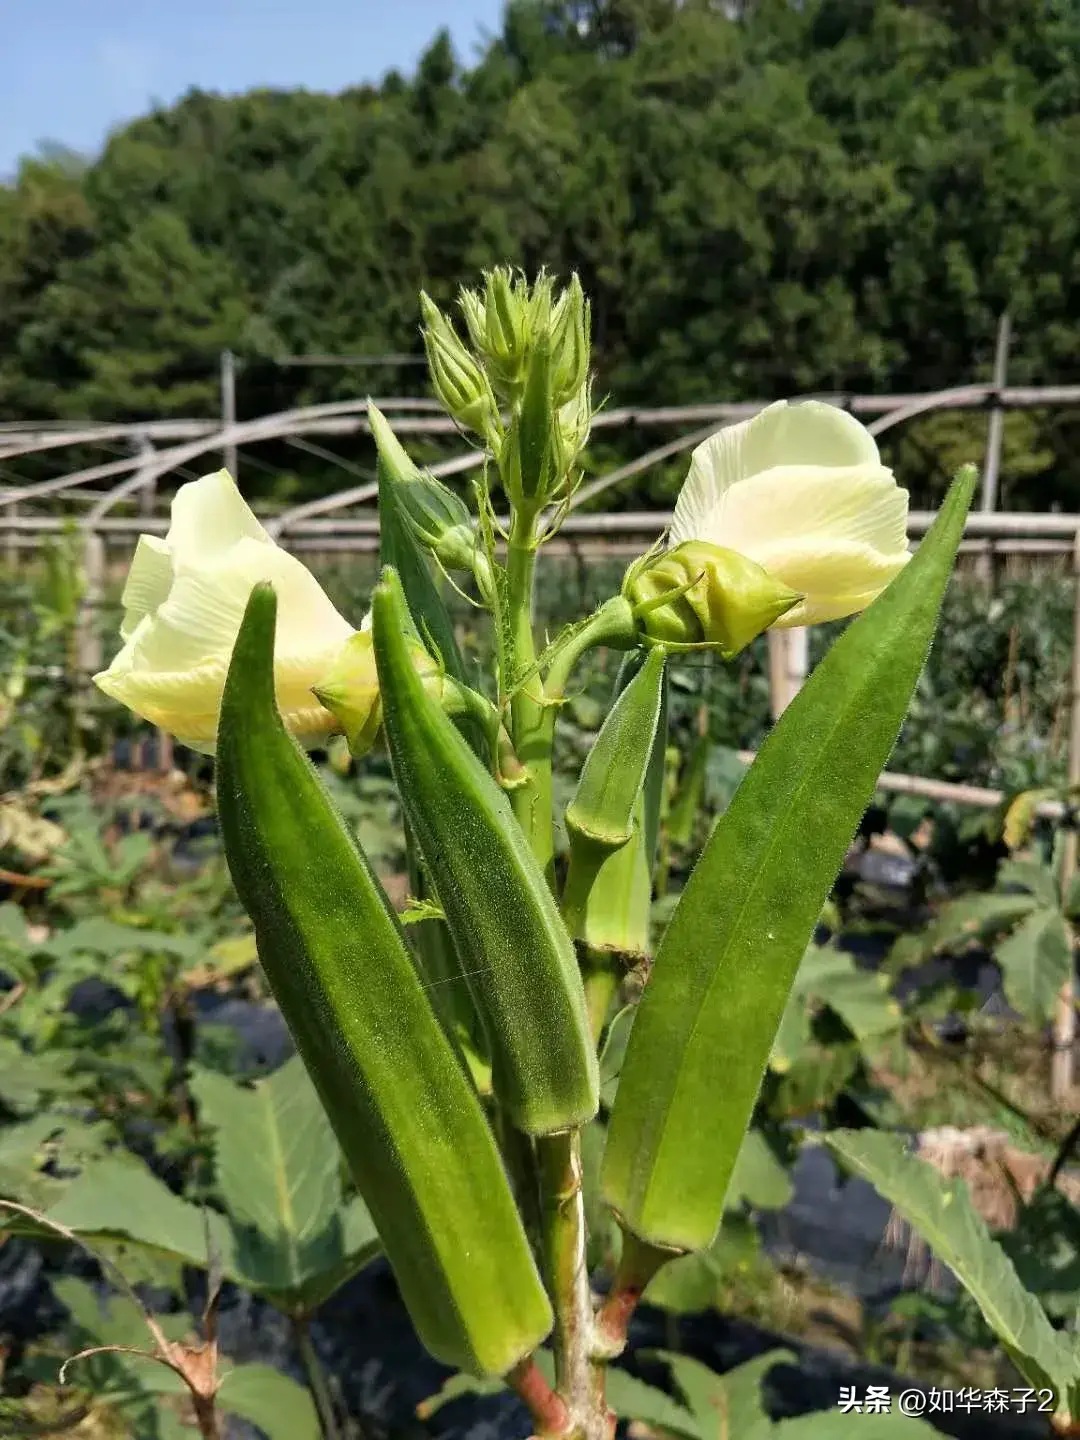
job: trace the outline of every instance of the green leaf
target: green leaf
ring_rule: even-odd
[[[1065,919],[1057,907],[1036,909],[1006,938],[997,945],[994,954],[1002,970],[1006,998],[1015,1009],[1035,1023],[1044,1023],[1052,1017],[1058,993],[1071,972],[1072,952]]]
[[[1037,860],[1011,857],[1000,864],[995,879],[995,888],[1000,891],[1007,886],[1016,886],[1031,893],[1044,907],[1057,908],[1059,904],[1059,890],[1057,880],[1051,868]]]
[[[449,1377],[435,1394],[429,1396],[416,1405],[416,1416],[422,1420],[428,1420],[447,1404],[462,1397],[497,1395],[507,1388],[502,1378],[480,1378],[461,1372]]]
[[[660,944],[629,1043],[612,1116],[603,1173],[604,1196],[629,1228],[650,1243],[688,1249],[707,1247],[719,1224],[728,1185],[799,963],[900,727],[927,654],[975,482],[973,469],[958,477],[929,534],[908,566],[836,642],[769,736],[706,845]]]
[[[861,1414],[856,1417],[834,1410],[807,1414],[778,1423],[772,1433],[773,1440],[853,1440],[852,1418],[857,1418],[858,1440],[940,1440],[941,1432],[934,1426],[916,1417],[906,1416],[896,1411],[883,1414]]]
[[[696,1440],[704,1440],[699,1423],[691,1412],[662,1391],[617,1368],[610,1368],[607,1377],[607,1402],[619,1419],[640,1421],[649,1426],[654,1427]]]
[[[179,1198],[145,1166],[136,1161],[108,1157],[88,1167],[69,1187],[60,1200],[48,1212],[48,1217],[90,1241],[99,1236],[127,1240],[201,1268],[208,1264],[208,1248],[214,1250],[229,1278],[240,1279],[231,1231],[223,1216]]]
[[[889,969],[894,971],[907,966],[916,966],[938,954],[1005,931],[1038,907],[1038,902],[1032,894],[1004,895],[992,891],[958,898],[944,905],[931,923],[922,932],[901,937],[893,947],[889,959]]]
[[[331,1235],[341,1202],[341,1160],[339,1148],[316,1092],[301,1061],[296,1057],[250,1089],[212,1071],[201,1071],[191,1081],[202,1119],[215,1130],[216,1179],[225,1206],[238,1228],[250,1227],[262,1243],[254,1246],[260,1257],[255,1267],[267,1284],[277,1289],[298,1289],[312,1273],[341,1258],[340,1234]]]
[[[259,1364],[247,1364],[230,1369],[225,1375],[217,1398],[220,1411],[240,1417],[259,1427],[270,1440],[321,1440],[322,1432],[314,1403],[310,1392],[288,1376],[270,1366]]]
[[[713,1243],[707,1250],[694,1252],[678,1258],[663,1266],[647,1287],[646,1296],[648,1302],[677,1314],[691,1314],[714,1308],[723,1308],[730,1293],[733,1280],[743,1281],[743,1289],[767,1289],[774,1279],[769,1261],[763,1257],[759,1236],[752,1220],[729,1210]]]
[[[198,944],[189,936],[172,934],[116,923],[102,916],[93,916],[78,921],[68,929],[58,931],[37,948],[37,952],[52,959],[63,960],[74,954],[89,953],[112,957],[134,953],[159,953],[182,960],[190,958],[198,952]]]
[[[1010,1259],[990,1236],[983,1220],[974,1209],[966,1184],[962,1180],[945,1181],[934,1169],[907,1151],[903,1139],[883,1131],[837,1131],[823,1135],[822,1142],[849,1168],[870,1182],[927,1242],[937,1257],[952,1269],[960,1283],[969,1291],[1013,1362],[1033,1386],[1050,1386],[1061,1396],[1080,1373],[1080,1363],[1066,1337],[1055,1332],[1039,1302],[1022,1287]]]
[[[740,1149],[725,1202],[725,1208],[733,1209],[743,1200],[754,1209],[778,1209],[788,1204],[794,1194],[791,1178],[760,1130],[751,1128],[747,1133]]]
[[[754,1358],[721,1375],[691,1357],[663,1351],[650,1352],[668,1364],[677,1387],[694,1416],[702,1440],[766,1440],[773,1435],[774,1425],[762,1406],[761,1389],[765,1377],[776,1364],[794,1362],[794,1351],[776,1350]]]

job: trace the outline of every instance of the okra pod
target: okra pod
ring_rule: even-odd
[[[239,895],[253,921],[261,963],[371,1214],[419,1335],[431,1353],[447,1364],[481,1374],[505,1374],[550,1331],[551,1313],[482,1105],[438,1019],[385,893],[354,838],[336,811],[305,754],[284,728],[274,698],[272,667],[277,599],[268,584],[253,589],[235,646],[222,701],[218,739],[218,810],[226,857]]]
[[[626,844],[631,836],[635,809],[645,781],[665,700],[664,685],[665,652],[655,646],[618,696],[602,726],[585,761],[574,797],[566,809],[565,818],[572,844],[592,845],[608,854]]]
[[[408,658],[406,605],[396,573],[388,566],[371,604],[386,740],[403,808],[437,893],[488,1036],[495,1093],[519,1129],[536,1135],[581,1126],[597,1112],[598,1070],[574,948],[549,887],[505,796],[439,706],[426,695]]]

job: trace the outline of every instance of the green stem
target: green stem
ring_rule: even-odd
[[[551,884],[554,879],[554,846],[552,826],[552,767],[551,748],[553,729],[547,722],[544,687],[540,675],[533,675],[521,686],[517,678],[532,671],[536,658],[532,608],[536,545],[533,513],[517,509],[514,514],[508,541],[506,569],[509,673],[503,681],[514,687],[510,708],[512,745],[528,779],[511,793],[512,808]]]
[[[296,1317],[293,1322],[294,1335],[301,1360],[318,1415],[324,1440],[341,1440],[341,1432],[337,1422],[334,1405],[326,1375],[310,1338],[309,1323],[306,1317]]]
[[[663,1264],[677,1257],[678,1252],[659,1249],[648,1244],[624,1229],[622,1253],[611,1290],[597,1313],[594,1334],[594,1355],[607,1359],[616,1357],[625,1348],[630,1320],[647,1285]]]
[[[579,946],[588,1014],[594,1043],[599,1045],[605,1022],[618,986],[621,972],[620,957],[614,952],[605,952],[586,946]]]
[[[572,1432],[582,1440],[607,1440],[613,1430],[613,1418],[605,1405],[605,1368],[593,1359],[593,1308],[586,1263],[586,1240],[579,1131],[573,1130],[536,1138],[536,1153],[540,1171],[545,1265],[555,1316],[553,1338],[556,1390],[567,1406]]]
[[[571,844],[567,870],[560,902],[561,911],[569,933],[574,939],[585,939],[588,913],[588,903],[593,887],[610,851],[575,837]]]

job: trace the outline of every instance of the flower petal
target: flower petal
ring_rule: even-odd
[[[910,559],[907,550],[886,554],[858,541],[841,541],[824,550],[809,542],[790,541],[785,545],[778,544],[763,564],[770,574],[803,595],[804,599],[775,622],[779,628],[816,624],[849,616],[865,608],[888,584]]]
[[[281,600],[275,652],[275,684],[279,706],[288,728],[304,743],[314,743],[338,727],[310,691],[353,631],[303,564],[271,542],[248,537],[240,540],[215,565],[181,570],[157,612],[142,619],[108,670],[94,679],[101,689],[145,718],[173,732],[184,743],[205,751],[213,751],[222,690],[233,646],[252,587],[258,580],[270,580]]]
[[[173,580],[173,571],[168,547],[164,541],[155,536],[140,535],[122,596],[124,614],[120,629],[121,638],[127,640],[144,616],[153,614],[167,597]]]
[[[202,565],[212,563],[239,541],[246,538],[270,545],[274,543],[244,500],[229,472],[223,469],[181,486],[172,502],[170,528],[165,541],[178,566],[191,564]]]
[[[881,464],[874,437],[851,415],[823,402],[808,401],[792,405],[780,400],[747,421],[721,429],[694,450],[688,475],[677,502],[670,532],[671,547],[686,540],[711,538],[710,525],[711,514],[731,487],[759,473],[782,466],[846,467]]]
[[[877,465],[842,468],[783,466],[759,473],[726,491],[710,513],[702,539],[740,551],[770,569],[774,552],[792,542],[826,551],[840,542],[858,543],[889,556],[907,552],[907,492],[897,485],[891,471]]]

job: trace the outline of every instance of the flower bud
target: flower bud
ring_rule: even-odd
[[[553,394],[556,405],[564,406],[581,392],[587,380],[590,355],[590,307],[584,296],[578,276],[574,273],[568,286],[563,290],[553,310],[551,324],[553,363]]]
[[[645,638],[669,648],[703,647],[716,648],[725,660],[733,657],[804,598],[775,579],[767,570],[738,552],[701,541],[688,541],[663,554],[646,556],[629,570],[623,584],[623,592],[630,601]]]
[[[471,570],[476,552],[476,537],[472,513],[461,497],[430,473],[420,470],[412,461],[394,434],[387,420],[373,403],[368,406],[368,417],[380,460],[389,474],[400,511],[419,544],[435,554],[447,568]]]
[[[433,387],[439,399],[450,415],[465,427],[486,438],[498,430],[498,410],[493,391],[485,371],[461,341],[452,324],[425,293],[421,292],[420,303],[424,320],[423,335]]]
[[[534,348],[530,357],[524,392],[519,413],[513,426],[516,451],[512,457],[514,489],[520,488],[520,495],[510,495],[514,503],[544,504],[549,497],[557,479],[556,420],[552,398],[550,349],[546,341]]]
[[[372,748],[382,724],[382,705],[371,628],[362,628],[345,643],[329,671],[313,689],[314,694],[340,724],[354,756],[359,757]],[[414,668],[423,681],[424,688],[437,699],[441,699],[445,678],[437,663],[417,639],[410,640],[410,654]]]
[[[516,280],[509,267],[498,267],[487,275],[484,302],[484,342],[481,348],[495,381],[510,399],[519,390],[523,380],[527,349],[528,287],[523,278]]]
[[[590,436],[592,415],[591,385],[585,382],[570,400],[557,411],[555,443],[560,475],[567,476],[587,444]]]

